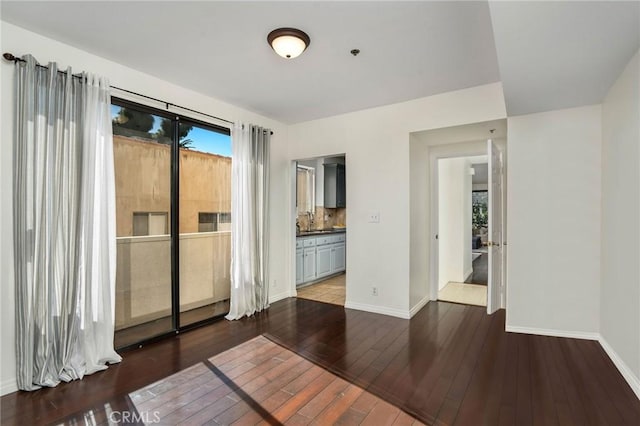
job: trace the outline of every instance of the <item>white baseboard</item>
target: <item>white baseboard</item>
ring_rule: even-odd
[[[269,303],[271,304],[286,298],[291,297],[289,290],[275,294],[270,294],[269,297]]]
[[[513,326],[505,325],[505,331],[509,332],[518,333],[558,337],[582,339],[589,340],[599,340],[600,336],[598,333],[575,331],[570,331],[550,329],[545,329]]]
[[[411,308],[409,312],[410,318],[411,318],[416,314],[431,300],[429,295],[426,295],[423,299],[418,302],[415,306]]]
[[[392,316],[404,319],[410,319],[410,313],[411,312],[382,306],[365,304],[347,301],[345,304],[345,308],[359,310],[374,313]]]
[[[617,353],[608,343],[602,336],[599,336],[599,342],[604,350],[630,386],[635,394],[640,400],[640,378],[637,377],[628,366]]]
[[[12,377],[12,379],[5,380],[1,382],[0,387],[0,395],[4,395],[18,391],[16,379]]]

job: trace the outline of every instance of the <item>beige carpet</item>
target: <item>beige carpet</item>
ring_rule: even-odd
[[[438,292],[438,300],[480,306],[486,306],[487,294],[487,286],[481,285],[463,283],[453,282],[449,282]]]
[[[128,395],[137,410],[138,417],[149,419],[152,423],[164,425],[197,425],[206,424],[215,425],[295,424],[396,425],[422,424],[403,411],[379,398],[317,366],[304,358],[272,342],[260,336]]]

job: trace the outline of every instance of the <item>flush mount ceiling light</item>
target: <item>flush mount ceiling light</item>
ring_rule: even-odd
[[[267,38],[268,42],[277,54],[286,59],[291,59],[300,55],[310,44],[310,37],[304,32],[294,28],[279,28],[270,32]]]

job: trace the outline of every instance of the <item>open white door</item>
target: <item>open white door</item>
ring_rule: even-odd
[[[497,146],[489,138],[488,143],[488,232],[489,239],[488,244],[488,266],[487,313],[492,314],[501,307],[501,293],[503,292],[502,237],[502,204],[503,200],[502,187],[503,177],[502,154]]]

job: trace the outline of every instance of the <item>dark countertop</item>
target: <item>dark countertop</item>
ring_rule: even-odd
[[[296,234],[297,237],[314,236],[321,235],[326,235],[340,233],[346,233],[346,228],[342,228],[340,229],[331,229],[321,230],[303,231],[299,233]]]

